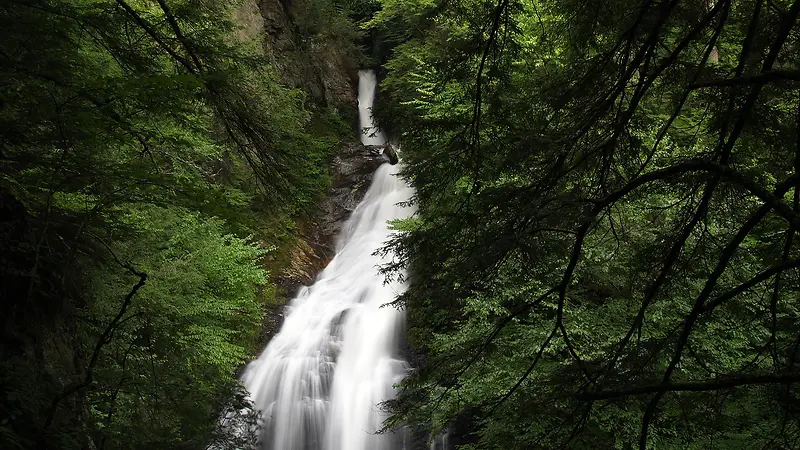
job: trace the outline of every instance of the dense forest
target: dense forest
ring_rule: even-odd
[[[256,422],[235,376],[244,361],[264,343],[257,340],[264,306],[281,301],[268,270],[280,268],[299,219],[328,187],[327,162],[343,134],[351,134],[346,113],[316,103],[304,92],[281,81],[275,57],[240,22],[242,3],[210,0],[11,0],[0,3],[0,338],[0,449],[138,448],[243,448],[253,441],[253,434],[231,434],[216,426],[218,416],[227,410],[245,429]],[[333,3],[317,2],[313,13],[295,13],[297,27],[309,41],[339,36],[355,49],[356,28]]]
[[[304,0],[263,2],[208,0],[6,0],[0,3],[0,375],[0,449],[247,449],[256,446],[259,416],[236,377],[273,331],[265,314],[286,300],[275,277],[286,269],[303,223],[332,185],[330,165],[345,140],[354,138],[354,105],[335,100],[353,89],[329,83],[320,67],[338,67],[339,60],[376,69],[381,80],[375,117],[401,144],[402,175],[415,190],[416,215],[390,224],[399,231],[382,250],[396,257],[380,270],[387,278],[407,277],[411,287],[393,304],[407,312],[409,373],[385,408],[392,414],[386,428],[405,425],[421,436],[449,435],[451,445],[466,449],[790,449],[800,444],[800,235],[800,0]],[[285,17],[291,40],[267,25],[253,32],[251,25],[273,14]]]
[[[764,449],[800,447],[800,354],[800,329],[798,325],[800,177],[799,2],[776,0],[663,1],[637,0],[449,1],[384,0],[371,23],[395,46],[385,66],[380,118],[401,134],[407,177],[416,189],[420,215],[395,225],[408,232],[394,241],[400,256],[386,271],[409,265],[411,289],[397,301],[409,313],[409,339],[421,359],[393,406],[395,420],[439,431],[448,428],[462,448],[619,448]]]

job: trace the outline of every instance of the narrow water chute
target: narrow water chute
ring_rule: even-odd
[[[361,131],[361,142],[366,145],[382,145],[387,144],[388,140],[383,132],[375,126],[372,114],[377,84],[377,77],[373,71],[365,71],[363,70],[359,72],[358,104],[359,110],[359,120]]]

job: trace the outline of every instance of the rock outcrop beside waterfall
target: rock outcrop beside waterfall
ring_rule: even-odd
[[[364,145],[357,142],[349,142],[343,144],[331,163],[332,183],[326,196],[318,203],[314,213],[298,222],[299,237],[289,251],[288,263],[277,275],[275,282],[282,292],[280,294],[287,300],[293,296],[301,286],[311,284],[316,276],[328,263],[334,254],[334,239],[350,215],[363,198],[369,187],[375,170],[390,159],[384,152],[384,146]],[[262,329],[262,342],[267,340],[279,329],[282,319],[283,305],[277,305],[267,312]]]
[[[366,146],[359,143],[351,142],[343,145],[341,151],[334,158],[331,166],[333,182],[327,196],[318,203],[315,214],[300,223],[300,240],[291,252],[291,261],[289,266],[278,278],[278,284],[286,293],[291,294],[302,285],[311,283],[318,272],[325,267],[334,254],[334,238],[344,223],[361,200],[369,187],[373,174],[377,168],[388,160],[381,146]]]

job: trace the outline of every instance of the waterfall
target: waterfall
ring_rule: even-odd
[[[386,417],[377,404],[394,396],[393,385],[402,379],[408,366],[398,353],[404,329],[402,311],[382,306],[394,300],[406,287],[397,281],[386,283],[376,267],[388,261],[391,255],[383,257],[372,254],[390,237],[387,220],[407,217],[414,212],[412,208],[397,205],[409,199],[413,192],[396,174],[398,166],[384,164],[375,171],[371,186],[337,238],[335,256],[310,287],[302,287],[286,309],[284,323],[257,360],[248,365],[242,378],[256,407],[265,417],[260,446],[270,450],[393,450],[401,448],[401,435],[392,433],[376,434]],[[373,127],[371,109],[376,83],[374,72],[361,71],[359,87],[359,109],[362,126]],[[379,130],[374,137],[361,135],[364,144],[384,144],[386,140]]]
[[[360,129],[362,130],[361,138],[361,142],[366,145],[384,145],[388,141],[382,131],[376,127],[373,121],[371,110],[374,102],[377,80],[375,72],[362,70],[359,74],[358,99]]]

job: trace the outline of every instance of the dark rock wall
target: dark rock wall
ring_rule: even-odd
[[[356,97],[359,52],[355,44],[356,30],[354,25],[321,0],[257,0],[265,36],[264,47],[266,53],[272,59],[279,74],[287,85],[304,90],[314,105],[335,108],[344,114],[352,115],[357,110]]]

